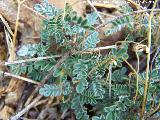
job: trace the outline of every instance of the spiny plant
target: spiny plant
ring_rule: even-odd
[[[36,4],[34,9],[48,18],[43,20],[41,34],[41,43],[25,45],[20,48],[17,53],[19,59],[38,57],[53,56],[51,59],[44,60],[26,63],[27,64],[10,65],[10,68],[13,73],[19,75],[23,73],[27,74],[29,78],[40,81],[56,66],[60,59],[64,57],[67,51],[70,53],[63,63],[54,71],[52,76],[45,85],[40,88],[39,93],[45,97],[49,97],[50,96],[62,98],[60,105],[62,111],[66,110],[73,109],[77,119],[80,120],[86,120],[90,119],[95,120],[110,120],[139,119],[139,114],[143,97],[144,90],[145,72],[141,73],[127,67],[124,67],[124,63],[128,60],[129,56],[128,54],[130,43],[137,45],[136,40],[139,36],[134,35],[134,32],[140,31],[139,33],[145,37],[148,26],[139,27],[144,21],[145,15],[138,17],[140,24],[136,24],[136,16],[131,16],[131,15],[117,19],[110,23],[112,27],[105,32],[106,36],[111,35],[124,28],[130,31],[126,31],[126,40],[120,44],[117,48],[112,48],[109,53],[110,54],[102,55],[91,52],[91,50],[95,49],[100,41],[98,33],[95,28],[98,21],[98,16],[96,12],[88,14],[86,18],[77,15],[70,5],[66,3],[64,10],[56,8],[55,6],[50,4],[47,0],[45,0],[40,4]],[[153,108],[158,104],[160,85],[158,84],[160,79],[159,64],[159,57],[155,61],[156,67],[151,72],[150,84],[148,94],[146,113],[150,113]],[[121,7],[122,13],[127,13],[134,11],[128,6]],[[139,89],[136,88],[136,76],[138,76],[139,82],[138,80]],[[138,58],[144,53],[143,49],[139,51]],[[134,97],[137,89],[138,91],[138,95],[134,101]],[[153,26],[157,29],[157,21]],[[94,111],[91,116],[90,111]],[[152,35],[154,39],[155,32]],[[55,55],[59,55],[58,57],[54,57]],[[91,106],[89,110],[88,104]]]

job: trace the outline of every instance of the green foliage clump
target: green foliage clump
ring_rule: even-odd
[[[54,6],[50,4],[45,0],[40,4],[35,5],[35,10],[48,17],[43,22],[41,34],[41,41],[39,44],[25,45],[20,48],[17,53],[19,58],[20,59],[36,57],[40,57],[53,56],[61,54],[59,57],[55,58],[46,59],[25,64],[12,65],[10,66],[12,73],[19,74],[26,73],[29,78],[40,81],[54,68],[66,52],[70,52],[72,53],[54,72],[52,76],[45,85],[40,88],[39,93],[40,94],[46,97],[53,96],[55,97],[60,96],[65,99],[70,99],[66,102],[61,101],[60,105],[62,110],[72,109],[78,120],[116,120],[139,119],[139,115],[138,111],[140,108],[142,102],[145,76],[145,72],[141,73],[138,73],[139,83],[140,88],[138,91],[139,93],[136,101],[133,100],[136,90],[136,79],[134,71],[132,72],[122,65],[129,59],[128,51],[129,47],[129,42],[134,42],[135,36],[132,34],[135,26],[133,23],[134,17],[130,15],[112,21],[111,25],[112,27],[105,32],[106,36],[110,35],[126,27],[130,29],[132,32],[128,34],[126,41],[119,45],[118,49],[112,48],[109,53],[110,54],[102,55],[95,53],[85,53],[90,50],[94,49],[100,41],[99,33],[94,29],[98,20],[98,16],[97,13],[92,13],[87,15],[86,19],[79,16],[73,11],[71,6],[67,3],[64,10],[58,9]],[[156,64],[156,68],[149,74],[152,74],[151,83],[149,87],[149,98],[147,102],[147,113],[152,106],[152,102],[154,102],[156,107],[158,102],[160,87],[158,83],[160,78],[159,65],[160,59],[159,55]],[[128,6],[126,7],[122,7],[122,12],[125,13],[134,11]],[[112,100],[109,100],[109,90],[110,88]],[[50,49],[55,46],[61,51]],[[128,75],[130,71],[134,75],[132,76]],[[93,111],[94,116],[91,116],[90,111]],[[112,83],[108,83],[110,79]],[[88,107],[90,105],[90,109]]]
[[[76,82],[77,80],[78,84],[76,87],[76,91],[79,93],[81,93],[85,90],[85,86],[88,86],[87,77],[88,67],[85,61],[81,60],[79,60],[78,63],[74,64],[73,68],[74,70],[73,71],[73,75],[76,77],[73,78],[73,82]]]

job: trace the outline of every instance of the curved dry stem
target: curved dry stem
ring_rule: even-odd
[[[146,73],[146,77],[144,89],[144,96],[142,106],[142,110],[140,115],[140,119],[142,120],[143,118],[146,107],[147,96],[149,84],[149,77],[150,63],[150,53],[151,52],[147,53],[147,64]],[[151,47],[151,40],[152,42],[151,35],[151,28],[152,30],[151,26],[153,15],[153,10],[156,6],[157,2],[157,0],[155,0],[155,2],[151,11],[148,22],[148,47],[150,51]]]

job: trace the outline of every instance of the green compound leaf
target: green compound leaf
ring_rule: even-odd
[[[11,65],[10,68],[12,73],[18,75],[20,75],[27,72],[27,66],[24,66],[20,64],[18,65]]]
[[[99,82],[101,81],[93,81],[91,85],[91,88],[94,93],[94,96],[96,96],[100,99],[103,99],[105,92],[104,88],[103,88],[101,83]]]
[[[94,93],[90,91],[83,91],[85,92],[81,93],[80,100],[82,103],[91,104],[95,104],[98,102],[96,101],[97,97],[93,95],[95,94]]]
[[[37,53],[39,45],[40,44],[26,44],[28,45],[24,45],[17,51],[17,55],[22,57],[27,56],[33,56]]]
[[[44,87],[40,88],[39,93],[44,96],[47,97],[51,96],[55,96],[56,98],[56,96],[67,95],[71,93],[72,92],[70,83],[66,81],[63,81],[65,82],[61,84],[63,85],[57,85],[55,84],[51,85],[45,84]]]
[[[62,93],[61,87],[58,85],[54,85],[56,84],[51,85],[45,84],[43,88],[40,88],[39,93],[44,96],[46,97],[53,96],[60,96]]]
[[[76,63],[73,67],[73,75],[74,77],[72,81],[75,82],[76,82],[77,80],[78,84],[76,87],[77,94],[78,93],[82,93],[84,90],[86,85],[87,86],[88,86],[87,77],[88,65],[87,67],[86,61],[84,61],[80,59],[78,62],[79,63]]]
[[[115,105],[111,105],[113,106],[105,107],[104,110],[106,112],[111,112],[115,111],[117,106]]]
[[[63,11],[62,10],[57,8],[53,5],[48,2],[48,0],[42,0],[44,1],[40,4],[35,4],[34,9],[38,12],[48,17],[53,17],[58,15],[62,13]]]
[[[126,27],[130,29],[133,29],[133,17],[131,16],[127,16],[122,18],[117,19],[112,22],[112,25],[110,29],[106,30],[105,35],[108,36],[113,34],[117,32],[122,30],[122,29]],[[133,11],[131,7],[127,5],[125,5],[121,7],[121,12],[125,13],[123,14],[128,13]]]
[[[48,60],[50,61],[46,60],[40,60],[42,61],[38,61],[34,62],[34,68],[42,71],[49,71],[54,67],[55,61],[52,61]]]
[[[87,22],[89,25],[93,25],[97,22],[98,16],[96,12],[92,12],[94,13],[87,14]]]
[[[119,96],[124,95],[129,95],[129,87],[127,85],[123,84],[116,84],[115,88],[113,89],[116,96],[117,95]]]
[[[113,81],[121,83],[129,80],[128,76],[126,74],[127,70],[128,69],[124,67],[120,68],[122,69],[116,70],[112,73],[112,79]]]
[[[82,93],[85,89],[85,87],[81,81],[76,87],[77,94],[78,93]]]
[[[86,39],[84,43],[84,48],[85,50],[91,48],[95,48],[97,43],[101,42],[100,41],[99,36],[98,38],[99,34],[99,33],[95,31],[89,35]]]
[[[106,120],[106,119],[104,115],[99,116],[101,117],[96,116],[92,117],[92,120]]]
[[[130,29],[134,28],[133,27],[132,20],[134,20],[129,17],[131,16],[126,16],[128,17],[124,17],[120,19],[116,19],[116,20],[112,22],[112,27],[110,29],[106,30],[105,35],[108,36],[113,34],[117,32],[122,30],[123,28],[128,27]]]
[[[47,39],[49,40],[45,42],[51,43],[51,41],[54,43],[56,43],[60,45],[63,45],[66,41],[65,35],[63,31],[63,26],[64,24],[62,16],[61,15],[56,18],[50,18],[50,19],[46,21],[45,26],[45,30],[44,28],[45,32],[47,29],[47,36],[44,35],[44,37],[49,38],[51,39]]]
[[[72,91],[71,85],[70,82],[64,81],[63,84],[62,88],[63,92],[63,95],[69,95]]]
[[[92,120],[101,120],[101,118],[96,116],[92,117]]]
[[[82,105],[84,104],[80,102],[80,96],[76,94],[75,96],[74,94],[74,96],[71,103],[71,108],[74,109],[76,116],[77,119],[80,120],[89,120],[89,115],[87,115],[87,113],[86,108]]]
[[[108,112],[106,116],[106,120],[114,120],[113,112]]]

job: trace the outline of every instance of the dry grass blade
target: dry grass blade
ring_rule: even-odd
[[[109,77],[109,99],[111,103],[112,88],[112,65],[110,65],[109,68],[109,75],[108,73]]]
[[[9,33],[13,36],[13,33],[8,23],[3,17],[0,13],[0,18],[3,23],[7,29]]]
[[[7,32],[5,28],[4,29],[5,31],[6,41],[9,54],[12,54],[12,47],[13,45],[12,40],[9,33]]]

